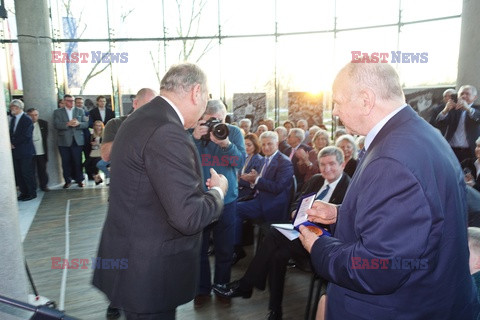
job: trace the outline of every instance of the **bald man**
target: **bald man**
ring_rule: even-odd
[[[465,184],[462,171],[454,154],[441,134],[421,118],[406,104],[399,77],[391,65],[378,63],[349,63],[336,76],[333,87],[334,115],[339,117],[350,134],[366,135],[364,151],[343,202],[339,207],[318,200],[308,212],[310,221],[335,224],[334,237],[318,236],[301,226],[301,242],[311,254],[312,264],[319,275],[330,282],[327,292],[326,319],[476,319],[479,307],[468,264],[469,255],[467,237]]]

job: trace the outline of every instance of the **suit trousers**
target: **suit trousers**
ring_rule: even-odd
[[[233,254],[234,236],[235,212],[236,214],[237,200],[224,205],[223,213],[218,221],[206,227],[203,232],[200,267],[200,279],[197,294],[210,294],[212,285],[211,282],[211,276],[208,251],[210,239],[212,235],[215,254],[215,263],[213,284],[225,284],[230,282],[231,267]]]
[[[289,259],[293,258],[298,262],[310,262],[310,256],[307,250],[306,251],[298,238],[291,241],[273,227],[272,226],[261,244],[258,251],[255,255],[241,281],[242,285],[247,285],[263,291],[266,287],[266,282],[268,278],[270,295],[269,304],[269,309],[275,311],[281,311],[282,305],[285,277],[287,266]]]
[[[153,314],[135,313],[127,311],[124,310],[124,313],[127,320],[175,320],[176,309],[172,310],[168,310],[163,312]]]
[[[62,166],[63,176],[66,184],[71,182],[73,178],[78,184],[84,180],[82,169],[82,150],[83,146],[78,146],[74,139],[70,147],[58,146],[62,161]]]
[[[48,175],[46,171],[46,166],[47,162],[46,157],[45,155],[35,155],[33,159],[34,164],[34,168],[36,175],[37,175],[40,187],[42,190],[46,188],[48,183]]]
[[[263,219],[261,212],[261,207],[258,198],[254,198],[253,200],[238,202],[237,208],[235,216],[235,220],[234,243],[236,245],[242,245],[242,233],[243,221],[247,219]]]
[[[32,161],[33,156],[17,159],[13,159],[15,178],[20,191],[21,195],[36,196],[36,184],[33,165],[33,159]]]

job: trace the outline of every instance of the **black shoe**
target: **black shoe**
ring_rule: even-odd
[[[71,186],[71,182],[68,182],[63,185],[63,189],[67,189]]]
[[[21,199],[21,201],[27,201],[37,198],[37,196],[35,195],[29,195]]]
[[[232,265],[235,265],[237,262],[246,257],[246,252],[240,247],[239,249],[235,249],[234,253],[233,254],[232,261]]]
[[[18,201],[22,201],[29,196],[25,194],[20,194],[17,198]]]
[[[118,308],[114,308],[109,306],[107,309],[106,318],[109,319],[118,319],[120,316],[120,310]]]
[[[49,192],[51,190],[47,187],[44,187],[40,189],[45,192]]]
[[[240,284],[240,280],[236,280],[227,284],[214,284],[213,287],[213,291],[214,291],[216,295],[226,298],[242,297],[243,298],[250,298],[252,294],[253,290],[254,289],[245,290],[241,289]]]
[[[270,311],[268,315],[266,317],[267,320],[282,320],[282,312],[280,311]]]
[[[200,295],[196,295],[194,299],[194,307],[196,308],[200,308],[211,301],[211,295],[209,294],[198,294]]]

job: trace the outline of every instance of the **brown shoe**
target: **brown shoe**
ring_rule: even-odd
[[[63,189],[66,189],[70,187],[71,185],[71,183],[65,183],[63,187]]]
[[[196,296],[195,295],[194,302],[194,307],[196,308],[200,308],[204,306],[207,303],[211,301],[211,297],[210,294],[200,294]]]
[[[231,304],[231,298],[227,297],[225,297],[215,294],[216,298],[216,301],[223,305],[224,306],[230,306]]]
[[[78,184],[77,182],[78,187],[83,188],[84,187],[84,183],[83,182],[79,182]]]

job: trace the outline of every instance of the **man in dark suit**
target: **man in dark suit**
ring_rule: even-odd
[[[265,222],[274,221],[279,221],[287,219],[287,214],[288,204],[290,200],[289,195],[292,183],[293,171],[293,166],[287,157],[278,151],[278,136],[276,132],[266,131],[260,135],[262,150],[265,156],[264,163],[260,172],[252,169],[249,173],[241,175],[240,178],[250,183],[250,188],[254,189],[254,193],[255,197],[251,200],[239,202],[237,206],[237,211],[235,225],[235,253],[234,262],[246,256],[246,254],[241,246],[242,240],[242,229],[243,221],[247,219],[257,219]]]
[[[27,110],[27,114],[29,115],[32,120],[34,128],[33,131],[33,142],[35,149],[34,164],[34,168],[37,174],[41,190],[47,192],[49,191],[48,185],[48,175],[46,170],[46,166],[48,159],[48,149],[47,145],[48,133],[48,122],[39,118],[39,111],[35,108],[31,108]]]
[[[399,77],[391,65],[379,63],[349,63],[338,73],[333,86],[334,115],[338,116],[351,134],[365,135],[365,152],[361,152],[359,164],[341,206],[337,207],[318,200],[307,212],[311,221],[329,224],[336,222],[334,237],[318,236],[302,226],[300,239],[311,255],[312,264],[319,275],[330,282],[327,289],[326,319],[476,319],[479,308],[475,288],[469,273],[467,236],[465,182],[457,159],[440,133],[421,118],[406,104]]]
[[[449,100],[443,110],[437,115],[437,125],[445,127],[445,137],[460,162],[466,159],[474,157],[475,141],[480,135],[480,105],[472,105],[477,98],[477,89],[470,85],[463,85],[459,90],[458,101]]]
[[[273,320],[282,319],[282,304],[284,284],[288,260],[293,257],[297,263],[309,261],[309,254],[303,247],[298,238],[291,241],[282,234],[276,228],[271,228],[265,238],[243,277],[239,280],[230,283],[225,286],[215,286],[214,289],[217,294],[227,297],[250,296],[254,287],[264,291],[268,277],[270,296],[269,307],[270,311],[268,319]],[[290,208],[293,216],[297,209],[299,203],[303,196],[316,192],[318,199],[335,204],[341,204],[347,190],[350,179],[348,175],[343,173],[344,157],[342,150],[336,147],[330,146],[322,149],[318,155],[320,174],[315,175],[305,183],[300,195]]]
[[[103,122],[104,126],[111,119],[115,118],[115,114],[110,108],[106,107],[106,98],[102,95],[97,97],[96,102],[97,100],[97,107],[93,108],[89,113],[89,127],[92,128],[95,121],[99,120]]]
[[[82,169],[82,158],[81,154],[84,143],[85,143],[83,129],[89,127],[85,117],[84,110],[74,107],[74,97],[70,95],[64,95],[65,107],[61,108],[55,110],[53,115],[54,119],[54,127],[57,129],[58,137],[57,141],[62,162],[62,169],[65,182],[63,188],[65,189],[71,187],[72,178],[75,180],[79,187],[84,187],[83,179],[84,180]]]
[[[432,107],[432,110],[431,110],[429,123],[441,131],[442,135],[445,135],[446,128],[444,126],[437,123],[437,117],[441,111],[445,108],[446,104],[451,99],[452,95],[453,94],[457,94],[456,90],[451,88],[450,89],[446,89],[443,93],[443,101],[439,105]]]
[[[305,140],[305,130],[298,128],[292,128],[288,134],[287,141],[290,146],[289,148],[285,149],[284,154],[289,157],[293,164],[294,172],[297,182],[298,189],[301,189],[304,179],[305,174],[301,173],[298,166],[299,158],[295,153],[300,149],[304,150],[308,154],[312,149],[311,147],[301,142]]]
[[[185,63],[171,67],[161,82],[160,95],[130,115],[123,123],[115,138],[111,155],[112,164],[109,207],[97,255],[103,259],[124,260],[129,264],[126,269],[112,268],[97,268],[94,273],[93,284],[107,295],[113,307],[123,308],[127,319],[174,319],[176,307],[193,299],[196,288],[200,266],[200,252],[202,229],[219,218],[223,205],[223,198],[229,186],[225,177],[210,169],[211,177],[207,181],[208,192],[203,189],[201,162],[191,136],[185,129],[194,127],[204,112],[208,98],[207,77],[196,65]]]
[[[11,115],[10,124],[10,137],[16,182],[20,190],[20,194],[17,200],[24,201],[28,201],[37,197],[36,192],[36,186],[32,160],[35,153],[35,151],[32,139],[33,129],[33,125],[32,121],[28,115],[24,113],[24,105],[22,101],[17,99],[13,99],[10,104],[10,111]]]

